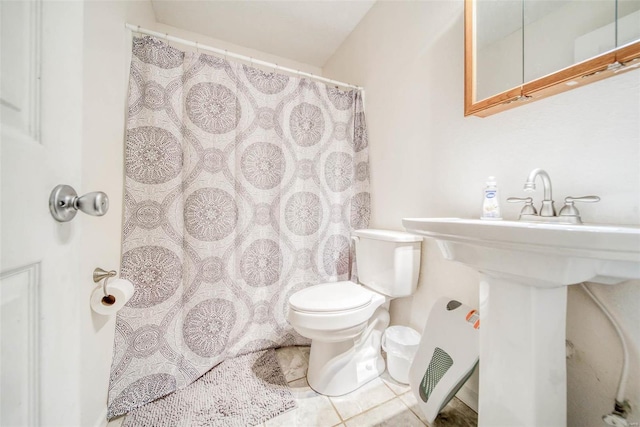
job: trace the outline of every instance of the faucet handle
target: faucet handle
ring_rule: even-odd
[[[574,216],[579,218],[580,216],[579,212],[575,206],[573,202],[587,202],[592,203],[600,201],[600,197],[596,196],[587,196],[577,197],[569,196],[565,198],[565,204],[559,213],[559,216]]]
[[[585,196],[577,197],[569,196],[565,197],[565,203],[582,202],[596,202],[600,201],[600,197],[591,195],[592,196]]]
[[[526,214],[531,215],[537,215],[537,211],[533,205],[533,198],[529,197],[524,198],[514,197],[507,198],[507,202],[512,203],[525,203],[525,204],[520,213],[520,215]]]

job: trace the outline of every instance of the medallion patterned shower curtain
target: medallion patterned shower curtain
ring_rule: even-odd
[[[121,276],[134,282],[135,294],[117,316],[114,353],[109,390],[109,419],[184,387],[227,358],[268,348],[309,343],[286,323],[287,298],[297,290],[325,281],[348,280],[351,269],[350,231],[368,226],[370,209],[368,143],[360,92],[346,91],[308,80],[266,71],[208,55],[180,51],[152,37],[134,38],[130,80],[125,155],[125,186]]]

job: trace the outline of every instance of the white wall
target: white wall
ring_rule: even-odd
[[[103,191],[108,194],[110,201],[110,210],[104,217],[84,217],[83,244],[80,261],[81,276],[83,280],[79,323],[81,339],[80,392],[81,426],[97,426],[106,423],[106,402],[114,336],[115,316],[108,317],[95,314],[87,304],[94,286],[91,277],[95,267],[118,271],[120,267],[120,241],[122,217],[123,147],[126,98],[128,79],[128,59],[131,39],[124,26],[125,22],[131,20],[142,25],[152,24],[155,20],[150,1],[91,1],[85,3],[84,24],[84,71],[83,75],[84,101],[82,157],[83,161],[81,192]]]
[[[366,88],[366,109],[369,128],[372,196],[372,227],[402,229],[401,218],[407,217],[457,216],[471,218],[480,216],[482,186],[488,175],[498,177],[505,218],[515,219],[521,207],[504,204],[506,197],[523,195],[522,186],[530,170],[540,166],[548,171],[552,179],[555,199],[560,207],[563,196],[596,194],[603,198],[599,204],[579,206],[585,222],[640,224],[640,71],[635,71],[486,118],[463,118],[463,1],[396,2],[377,3],[322,70],[325,76],[362,85]],[[568,361],[568,392],[569,424],[573,426],[598,426],[602,415],[611,412],[621,363],[620,346],[606,319],[579,289],[574,287],[569,291],[567,337],[575,349]],[[425,241],[419,290],[413,297],[395,301],[392,305],[392,323],[407,324],[421,331],[431,306],[438,297],[446,295],[473,306],[478,304],[478,276],[470,269],[444,260],[433,243]],[[640,421],[640,319],[636,310],[640,305],[640,282],[630,282],[613,287],[591,285],[620,320],[632,349],[632,370],[627,394],[634,410],[629,421]],[[460,393],[472,406],[473,393],[477,391],[477,378],[473,378]],[[541,198],[541,189],[535,195],[537,203]]]
[[[105,217],[85,218],[82,238],[80,315],[79,322],[81,355],[80,402],[82,426],[94,426],[105,424],[107,392],[114,337],[115,316],[105,317],[93,313],[87,303],[93,289],[91,276],[95,267],[120,270],[122,215],[124,144],[124,132],[131,36],[124,26],[127,22],[205,44],[319,75],[322,71],[316,67],[206,37],[187,31],[156,23],[151,3],[145,1],[94,1],[84,2],[84,103],[82,156],[83,162],[81,192],[105,191],[110,199],[110,210]]]
[[[278,64],[285,67],[310,73],[316,75],[321,75],[322,69],[318,67],[286,58],[231,43],[226,41],[205,36],[198,33],[156,22],[148,27],[156,31],[183,38],[187,40],[196,41],[202,44],[214,47],[258,59]],[[172,43],[172,45],[187,51],[195,51],[195,48],[182,46]],[[137,22],[129,22],[133,24],[142,25]],[[267,68],[266,71],[272,71]]]

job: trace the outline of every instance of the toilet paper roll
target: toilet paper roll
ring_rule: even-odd
[[[135,290],[133,284],[129,281],[125,279],[116,279],[108,282],[106,288],[108,296],[104,296],[103,286],[101,285],[92,292],[90,300],[90,307],[97,313],[103,315],[109,315],[114,314],[124,306],[133,295]]]

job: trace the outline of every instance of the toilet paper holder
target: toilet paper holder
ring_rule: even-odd
[[[107,293],[106,285],[107,287],[107,282],[111,277],[115,277],[117,274],[116,270],[107,271],[99,267],[94,269],[93,275],[93,279],[94,283],[98,283],[103,280],[104,280],[102,285],[104,294],[103,302],[106,304],[112,304],[115,302],[115,298]],[[104,301],[105,298],[109,301]],[[111,298],[114,301],[110,302]]]

